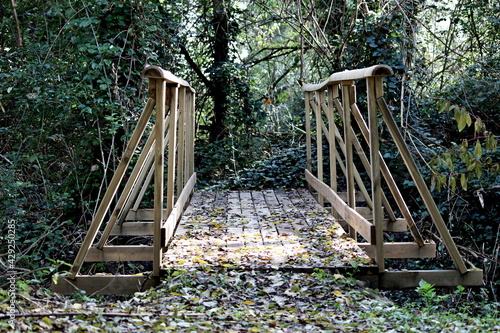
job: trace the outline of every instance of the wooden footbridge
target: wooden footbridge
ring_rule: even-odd
[[[53,290],[59,293],[69,293],[79,290],[102,294],[129,294],[158,284],[167,270],[192,267],[234,269],[286,269],[312,271],[317,268],[356,272],[359,279],[369,281],[373,287],[393,289],[415,287],[423,279],[438,286],[482,286],[483,271],[467,266],[458,250],[383,98],[383,78],[393,74],[390,66],[378,65],[368,68],[335,73],[323,83],[304,86],[306,119],[307,189],[215,192],[195,192],[194,151],[194,118],[195,92],[187,82],[156,66],[148,66],[142,73],[149,81],[149,98],[112,179],[79,250],[69,273],[53,284]],[[436,244],[423,238],[380,151],[380,122],[389,133],[401,156],[401,168],[407,169],[454,264],[454,268],[447,270],[395,270],[386,266],[386,259],[432,257],[436,256]],[[132,275],[108,274],[82,275],[80,271],[85,263],[100,262],[135,262],[152,262],[152,271]],[[388,242],[384,236],[388,232],[411,234],[412,242]],[[141,245],[121,245],[116,243],[131,236],[144,236],[149,243]],[[153,207],[140,207],[150,185],[154,188]],[[358,107],[356,82],[363,82],[363,108]],[[153,127],[148,139],[143,138],[148,126]]]

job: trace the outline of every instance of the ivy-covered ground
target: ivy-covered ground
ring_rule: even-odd
[[[319,270],[311,274],[275,271],[265,271],[214,269],[208,265],[188,270],[174,270],[157,288],[122,298],[75,294],[68,297],[53,294],[46,289],[19,283],[16,300],[17,310],[12,328],[6,312],[9,302],[6,293],[2,291],[0,301],[0,330],[8,332],[161,332],[165,331],[186,332],[500,332],[499,304],[482,304],[480,312],[471,313],[471,305],[464,303],[450,310],[443,309],[440,304],[443,298],[459,298],[459,290],[445,297],[437,297],[432,290],[421,288],[420,295],[425,302],[411,303],[401,306],[386,298],[381,292],[365,287],[363,283],[349,277]]]

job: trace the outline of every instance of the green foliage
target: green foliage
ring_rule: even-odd
[[[473,123],[472,118],[465,108],[450,104],[449,102],[444,102],[439,107],[439,112],[453,112],[459,132],[473,125],[473,137],[469,139],[464,138],[460,144],[455,144],[452,148],[441,154],[435,156],[429,163],[434,169],[434,175],[432,184],[440,191],[445,185],[452,191],[450,192],[455,193],[457,189],[457,185],[460,185],[464,191],[468,190],[469,183],[474,180],[482,188],[489,187],[498,182],[497,178],[500,172],[500,156],[497,151],[498,140],[493,133],[487,131],[480,117],[476,117]]]
[[[8,220],[16,220],[17,260],[16,267],[36,269],[50,264],[48,258],[71,259],[75,250],[73,245],[87,227],[86,221],[91,218],[93,206],[103,191],[143,105],[140,72],[145,61],[169,61],[162,42],[165,32],[156,25],[161,17],[156,4],[149,2],[123,2],[101,0],[90,2],[53,1],[49,3],[17,1],[17,10],[25,31],[23,47],[11,47],[6,39],[0,46],[0,123],[0,227],[4,232]],[[5,19],[0,24],[4,30],[10,22]]]

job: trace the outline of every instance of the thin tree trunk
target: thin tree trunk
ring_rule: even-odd
[[[16,8],[17,8],[17,4],[16,4],[15,0],[10,0],[11,5],[13,13],[14,21],[15,21],[16,37],[17,46],[20,47],[22,47],[23,43],[19,21]]]

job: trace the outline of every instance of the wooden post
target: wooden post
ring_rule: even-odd
[[[185,145],[186,112],[186,88],[181,86],[179,89],[179,99],[178,122],[178,140],[177,167],[177,197],[179,194],[187,180],[184,178],[188,176],[184,172],[185,162],[186,158],[185,155],[185,151],[186,143]]]
[[[322,138],[323,140],[322,125],[323,121],[322,119],[321,104],[321,100],[320,95],[325,92],[323,90],[319,90],[314,93],[315,99],[312,103],[316,121],[316,143],[317,153],[316,151],[317,159],[317,178],[322,181],[324,180],[323,175],[323,151]],[[324,203],[324,197],[320,194],[318,194],[318,201],[323,207]]]
[[[167,216],[172,211],[175,201],[175,186],[176,158],[177,136],[177,126],[179,113],[178,110],[178,104],[179,84],[174,84],[169,87],[170,91],[170,115],[169,138],[168,159],[167,192]]]
[[[337,189],[337,167],[336,162],[338,154],[337,149],[335,135],[335,130],[336,128],[334,116],[334,104],[333,100],[335,95],[339,96],[338,95],[338,85],[331,85],[327,87],[328,101],[328,110],[327,114],[329,125],[329,137],[330,177],[330,186],[336,193]]]
[[[343,118],[344,140],[346,147],[346,168],[347,172],[346,176],[347,192],[347,205],[355,210],[355,191],[354,180],[353,147],[352,140],[353,142],[351,127],[351,118],[350,107],[351,103],[350,98],[350,91],[354,83],[353,81],[342,81],[342,86]],[[351,237],[356,240],[357,237],[355,228],[349,227],[349,233]]]
[[[377,112],[377,97],[381,94],[382,80],[381,78],[373,78],[371,77],[366,79],[368,103],[368,118],[370,134],[369,138],[371,171],[370,169],[372,191],[373,213],[374,222],[376,230],[375,231],[376,260],[380,273],[385,271],[384,255],[383,222],[382,194],[379,151],[380,147],[379,140],[379,136]]]
[[[167,100],[166,95],[166,81],[161,79],[156,79],[156,100],[157,98],[155,133],[155,142],[154,177],[154,215],[153,238],[153,276],[160,276],[162,251],[161,236],[161,229],[163,222],[164,182],[164,130],[165,132],[164,120],[166,112],[166,104]]]
[[[311,132],[311,119],[310,112],[311,114],[310,105],[310,101],[312,98],[312,92],[306,92],[305,95],[305,113],[306,141],[306,167],[311,173],[312,171],[312,153]]]

